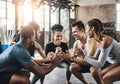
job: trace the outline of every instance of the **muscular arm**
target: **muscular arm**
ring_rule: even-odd
[[[94,56],[96,52],[97,48],[97,42],[95,40],[91,39],[89,43],[89,53],[88,51],[87,56]]]
[[[65,54],[60,52],[56,54],[55,53],[52,61],[52,62],[46,65],[40,65],[33,60],[32,61],[30,64],[25,65],[25,68],[34,73],[40,75],[45,75],[52,71],[62,60],[62,58],[61,57]]]
[[[50,60],[46,58],[42,59],[34,59],[34,61],[40,64],[42,63],[49,62],[50,62]]]
[[[77,41],[75,41],[73,45],[73,52],[71,56],[71,57],[75,57],[75,51],[78,47]]]
[[[38,75],[45,75],[52,71],[57,65],[58,64],[52,64],[52,63],[48,65],[44,66],[46,65],[42,66],[38,65],[33,59],[33,62],[32,63],[25,66],[25,68],[34,73]]]
[[[35,48],[39,51],[40,55],[44,58],[46,58],[46,56],[44,52],[43,54],[43,50],[40,44],[35,41],[34,44],[35,42]]]

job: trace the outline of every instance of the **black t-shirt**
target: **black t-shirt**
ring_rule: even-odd
[[[54,43],[53,42],[49,42],[46,46],[45,48],[45,52],[46,56],[49,52],[55,52],[56,47],[61,47],[63,52],[64,52],[69,49],[68,48],[68,47],[66,43],[62,42],[61,43],[59,46],[54,45]]]
[[[33,44],[32,42],[30,46],[29,46],[27,50],[28,50],[31,56],[34,56],[34,52],[36,48],[35,47],[34,41]]]
[[[0,44],[0,55],[2,52],[1,45],[1,41]]]

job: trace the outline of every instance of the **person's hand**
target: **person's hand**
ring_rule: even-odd
[[[78,56],[79,57],[83,57],[84,55],[83,51],[81,49],[77,48],[74,50],[74,56],[77,57]]]
[[[64,53],[62,52],[57,52],[59,53],[55,53],[53,59],[52,57],[51,63],[60,63],[63,59]]]
[[[70,60],[71,56],[71,55],[67,49],[65,54],[64,52],[64,54],[63,59],[66,60]]]
[[[52,60],[55,54],[54,52],[49,52],[47,56],[47,58],[49,61],[53,61]]]
[[[30,71],[26,69],[22,69],[18,74],[22,75],[26,75],[26,76],[30,77]]]
[[[60,47],[56,47],[56,49],[55,53],[62,52],[62,48]]]

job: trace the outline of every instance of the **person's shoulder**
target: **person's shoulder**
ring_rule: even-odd
[[[17,42],[14,46],[13,44],[14,48],[14,50],[21,52],[24,52],[26,50],[24,46],[21,42]]]
[[[54,44],[53,41],[51,41],[47,43],[48,45],[53,44]]]
[[[68,48],[68,44],[64,42],[61,42],[60,46],[66,48]]]
[[[61,42],[62,45],[67,45],[67,43],[65,42]]]
[[[105,35],[104,35],[102,39],[102,47],[105,48],[109,47],[111,44],[113,40],[113,38],[109,36]]]
[[[47,46],[53,46],[54,44],[51,40],[50,42],[45,45]]]
[[[80,40],[76,40],[73,45],[75,46],[79,46],[77,45],[80,44]]]
[[[73,43],[80,43],[81,41],[80,40],[77,40]]]
[[[94,44],[94,46],[97,42],[94,38],[90,38],[89,40],[89,44]]]

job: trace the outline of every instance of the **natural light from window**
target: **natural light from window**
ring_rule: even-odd
[[[120,4],[117,4],[117,22],[116,27],[117,25],[117,31],[120,31]]]
[[[57,22],[56,19],[57,21],[56,16],[56,12],[51,12],[51,21],[52,22],[48,22],[50,21],[49,18],[49,6],[47,5],[42,6],[44,5],[42,5],[38,8],[34,8],[34,11],[30,3],[31,0],[25,0],[25,1],[24,5],[19,5],[19,11],[18,15],[19,21],[19,26],[23,25],[27,25],[30,21],[34,20],[35,21],[39,24],[42,29],[43,29],[44,27],[45,31],[49,31],[49,26],[50,24],[51,23],[51,26]]]
[[[31,22],[32,18],[32,9],[31,5],[30,5],[28,0],[26,0],[24,6],[24,25],[27,25],[30,20]]]

